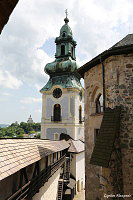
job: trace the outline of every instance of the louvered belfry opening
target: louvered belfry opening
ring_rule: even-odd
[[[97,98],[95,103],[96,105],[96,113],[100,113],[103,112],[103,95],[101,94],[99,94]]]
[[[54,107],[54,121],[61,121],[61,108],[60,104],[55,104]]]
[[[65,55],[65,45],[61,45],[61,55]]]

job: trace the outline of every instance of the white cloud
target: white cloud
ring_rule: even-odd
[[[32,0],[27,1],[21,0],[17,5],[2,33],[0,45],[1,69],[5,69],[12,74],[13,77],[29,84],[45,84],[48,79],[43,70],[47,62],[53,62],[54,54],[52,58],[45,52],[46,50],[39,49],[48,39],[59,36],[60,27],[64,24],[63,20],[65,16],[66,2],[58,0],[38,0],[40,1]],[[84,1],[76,0],[67,0],[68,16],[70,20],[69,24],[73,31],[74,39],[77,40],[77,53],[79,58],[79,62],[83,64],[99,53],[111,46],[128,33],[128,27],[130,22],[130,30],[133,31],[133,5],[131,0],[121,0],[121,4],[119,0],[112,0],[111,5],[109,0],[82,0]],[[55,44],[53,42],[53,49]]]
[[[19,117],[25,119],[24,112],[27,112],[27,104],[30,111],[30,113],[34,112],[39,103],[41,104],[41,99],[33,98],[34,94],[33,91],[40,90],[46,83],[49,77],[44,72],[44,68],[47,63],[54,60],[54,52],[52,56],[48,51],[47,46],[50,39],[59,36],[60,29],[64,22],[63,20],[65,16],[66,1],[56,0],[27,0],[29,1],[21,0],[17,5],[12,14],[0,37],[0,84],[1,88],[18,89],[23,83],[22,91],[16,90],[12,95],[17,96],[16,101],[21,98],[21,104],[18,108],[18,111],[15,113],[17,103],[11,102],[5,107],[13,108],[14,117],[14,121],[16,121],[15,116]],[[74,38],[77,42],[76,53],[77,57],[77,61],[81,66],[97,55],[117,42],[129,33],[129,25],[130,27],[130,33],[133,32],[133,4],[132,0],[77,0],[67,0],[68,17],[70,21],[69,24],[72,30]],[[12,119],[12,113],[8,110],[8,118]],[[26,94],[28,94],[29,98],[22,99],[21,97]],[[9,98],[2,97],[0,101],[4,102]],[[50,46],[51,49],[55,47],[54,41]],[[21,106],[25,106],[25,111],[21,110]],[[36,112],[35,117],[39,116],[39,113]],[[3,121],[4,114],[1,117],[1,121]],[[24,114],[18,116],[20,112]],[[29,91],[31,86],[33,90]],[[0,91],[4,93],[5,89]],[[5,119],[7,119],[7,113],[6,114]],[[32,106],[29,106],[30,102]]]
[[[73,28],[73,32],[75,32],[75,38],[77,38],[77,46],[78,54],[84,54],[85,58],[89,60],[93,57],[112,46],[113,44],[117,42],[129,33],[127,25],[130,21],[131,30],[133,31],[133,12],[132,14],[133,5],[131,1],[129,0],[121,0],[121,2],[117,0],[115,0],[111,1],[111,5],[109,0],[102,0],[98,1],[94,0],[85,0],[81,1],[77,0],[75,6],[75,8],[76,12],[73,12],[72,16],[76,23],[74,27]]]
[[[35,112],[40,113],[38,114],[42,113],[41,109],[36,109]]]
[[[20,101],[20,102],[24,104],[38,103],[39,103],[43,100],[41,98],[27,97],[23,99]]]
[[[0,85],[7,88],[13,89],[17,89],[22,85],[22,81],[19,80],[15,77],[10,74],[10,72],[6,71],[0,70]]]
[[[34,71],[35,76],[41,77],[40,76],[40,75],[44,75],[44,67],[47,63],[52,61],[53,59],[50,58],[43,50],[39,49],[38,48],[35,52],[32,64],[31,67],[33,73]],[[46,77],[48,76],[46,75],[45,75]]]
[[[37,92],[41,91],[39,90],[42,89],[43,85],[41,84],[36,84],[34,85],[37,90]]]
[[[24,110],[27,108],[25,106],[21,106],[21,109]]]
[[[5,92],[1,94],[5,96],[10,96],[12,94]]]

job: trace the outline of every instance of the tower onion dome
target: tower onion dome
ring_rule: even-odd
[[[55,76],[61,74],[66,74],[75,72],[80,67],[76,62],[76,61],[71,59],[71,58],[68,59],[63,61],[63,59],[61,62],[57,61],[57,60],[51,63],[48,63],[45,67],[45,71],[44,69],[45,73],[46,73],[51,76]]]
[[[76,41],[74,41],[71,28],[70,28],[68,24],[69,20],[67,17],[67,12],[66,10],[66,15],[65,20],[64,18],[65,23],[61,28],[59,37],[56,37],[55,41],[56,45],[56,50],[55,59],[53,62],[46,64],[44,71],[50,76],[50,78],[46,85],[41,89],[41,92],[50,90],[53,86],[58,85],[59,85],[63,88],[76,88],[81,90],[82,88],[82,84],[81,86],[80,79],[81,77],[77,71],[77,70],[79,67],[76,62],[75,49],[76,45]]]
[[[72,38],[72,31],[68,24],[69,20],[66,16],[65,20],[64,18],[65,24],[61,27],[60,32],[60,37],[63,36],[63,35],[65,32],[67,36],[71,36]]]

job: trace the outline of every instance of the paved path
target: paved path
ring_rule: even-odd
[[[74,200],[85,200],[85,190],[84,190],[80,192],[76,195],[75,194]]]

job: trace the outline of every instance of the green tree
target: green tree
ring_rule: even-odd
[[[34,123],[33,126],[34,130],[37,132],[41,130],[41,126],[40,123]]]
[[[1,138],[5,137],[5,133],[3,129],[4,128],[0,128],[0,138]]]
[[[15,127],[14,126],[10,126],[6,128],[5,129],[5,137],[12,137],[10,138],[15,137],[15,130],[14,132]]]
[[[40,139],[41,136],[40,131],[36,136],[37,139]]]
[[[14,122],[16,123],[13,123],[9,126],[5,128],[0,128],[0,138],[5,137],[23,137],[24,134],[27,133],[25,134],[35,133],[40,131],[41,127],[40,123],[31,123],[21,122],[19,126],[18,122]]]
[[[22,128],[27,135],[28,133],[28,124],[25,122],[21,122],[20,124],[20,128]]]

